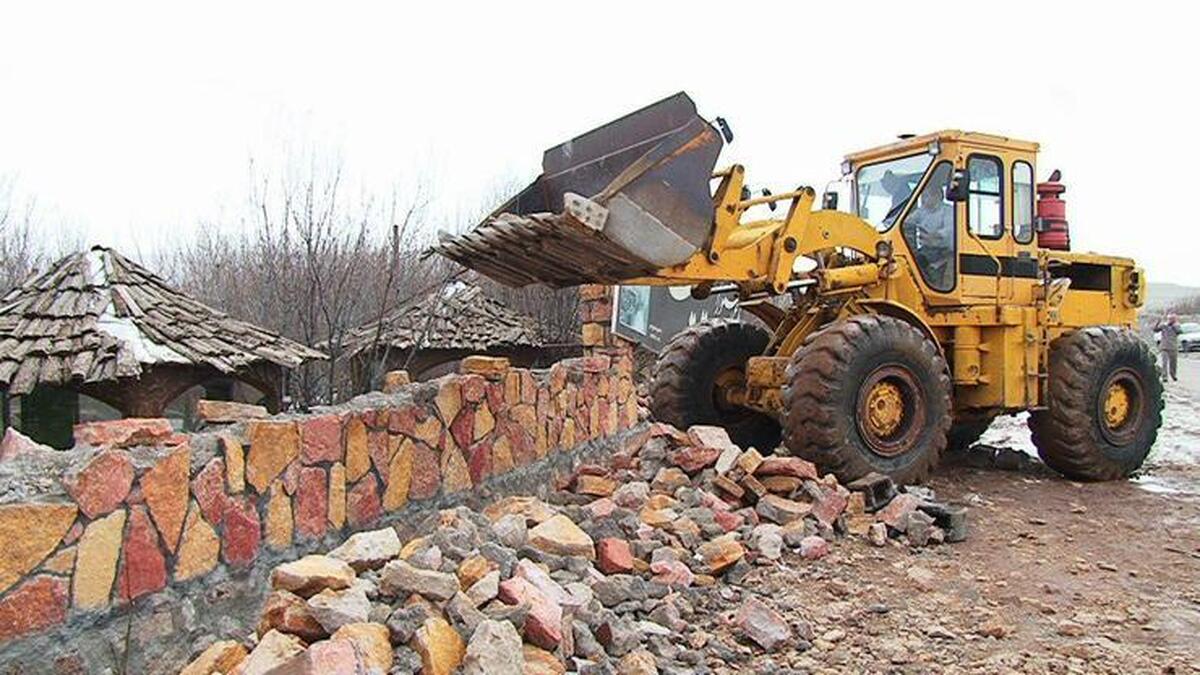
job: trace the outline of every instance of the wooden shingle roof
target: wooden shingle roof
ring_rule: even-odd
[[[43,275],[32,277],[0,299],[0,386],[6,386],[13,395],[27,393],[39,384],[59,385],[100,382],[139,377],[145,367],[157,364],[203,365],[230,374],[257,363],[267,362],[290,368],[325,355],[264,329],[232,318],[169,287],[164,280],[109,248],[95,247],[58,260]]]
[[[349,332],[343,343],[346,357],[370,351],[372,345],[396,349],[462,349],[474,351],[517,346],[539,347],[543,344],[538,324],[532,317],[517,312],[484,294],[480,287],[460,281],[455,282],[407,302],[384,316],[381,321],[372,321]]]

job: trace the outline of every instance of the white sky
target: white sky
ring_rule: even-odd
[[[533,178],[543,149],[676,91],[688,90],[706,116],[725,115],[737,137],[722,160],[745,162],[751,183],[780,191],[805,183],[820,187],[837,176],[841,154],[892,140],[896,134],[951,127],[1004,134],[1043,143],[1037,178],[1063,169],[1075,248],[1136,256],[1153,280],[1200,285],[1196,250],[1199,94],[1196,11],[1183,4],[1140,3],[1109,9],[1098,3],[779,3],[726,2],[462,3],[194,3],[188,11],[175,4],[5,2],[0,11],[0,176],[16,176],[19,192],[35,196],[42,211],[80,231],[81,239],[144,251],[192,232],[200,221],[225,219],[246,192],[248,159],[279,163],[284,148],[317,146],[339,155],[354,178],[371,188],[422,183],[430,188],[434,219],[477,208],[499,183]]]

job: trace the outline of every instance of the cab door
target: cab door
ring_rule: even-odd
[[[969,178],[967,198],[959,205],[960,219],[959,266],[963,299],[970,304],[1011,300],[1013,296],[1013,280],[1015,256],[1014,240],[1010,234],[1011,209],[1006,198],[1008,188],[1004,161],[1000,156],[981,152],[973,152],[967,156],[965,164]]]

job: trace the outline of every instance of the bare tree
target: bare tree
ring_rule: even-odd
[[[16,193],[15,178],[0,176],[0,295],[19,283],[43,262],[46,256],[46,249],[43,243],[34,233],[36,204],[32,198],[23,199]]]
[[[235,226],[205,223],[194,238],[160,254],[157,268],[170,271],[175,284],[217,307],[326,352],[331,359],[301,368],[288,392],[296,405],[303,407],[340,400],[351,394],[343,354],[343,340],[350,329],[380,318],[400,301],[420,276],[417,260],[420,227],[426,201],[421,187],[406,194],[395,188],[381,198],[365,193],[351,198],[340,161],[327,161],[315,156],[290,164],[278,175],[269,174],[251,162],[247,203]]]

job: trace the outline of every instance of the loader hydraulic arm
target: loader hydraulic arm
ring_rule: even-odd
[[[748,291],[763,291],[776,294],[784,293],[792,277],[796,258],[838,248],[850,249],[867,256],[869,268],[849,274],[830,271],[829,279],[817,279],[832,289],[863,283],[873,275],[878,279],[878,245],[881,240],[877,232],[866,222],[851,214],[827,210],[814,211],[815,193],[811,187],[802,187],[795,191],[741,200],[745,171],[739,164],[714,174],[722,180],[714,195],[714,228],[707,245],[681,264],[658,269],[649,275],[629,282],[637,284],[732,282],[746,285]],[[785,218],[742,222],[743,215],[752,207],[789,200],[790,204]]]

